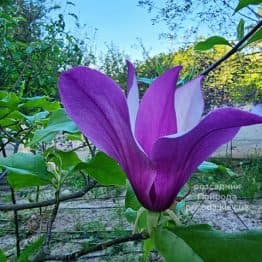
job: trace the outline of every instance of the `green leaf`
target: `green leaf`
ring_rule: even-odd
[[[160,254],[163,256],[166,262],[199,262],[203,261],[192,249],[184,240],[172,232],[166,229],[161,228],[157,228],[154,235],[155,245]],[[210,261],[214,261],[212,260],[207,260]]]
[[[203,51],[208,50],[212,48],[216,45],[224,45],[231,46],[231,45],[225,38],[218,36],[214,36],[210,37],[204,41],[201,41],[195,45],[195,50],[199,51]]]
[[[128,181],[127,184],[127,189],[125,199],[125,208],[130,208],[137,211],[138,210],[141,208],[141,205],[136,196],[132,188],[132,187]]]
[[[235,10],[235,12],[237,12],[243,8],[249,5],[257,5],[262,3],[262,0],[239,0],[239,2]]]
[[[237,39],[240,40],[243,38],[244,34],[244,27],[245,21],[241,18],[239,23],[237,27]]]
[[[18,103],[19,103],[19,99],[17,95],[15,93],[3,91],[0,91],[0,106],[1,110],[6,107],[7,108],[13,110],[17,109]]]
[[[7,258],[2,250],[0,250],[0,261],[3,262],[7,262]]]
[[[139,212],[131,208],[127,208],[125,211],[125,215],[128,222],[134,224],[137,218],[137,213]],[[147,225],[147,211],[145,210],[140,216],[138,220],[137,227],[140,230],[145,229]]]
[[[260,41],[262,38],[262,28],[261,28],[255,32],[248,41],[246,45],[248,45],[257,41]]]
[[[135,222],[137,215],[137,211],[132,209],[133,208],[127,208],[125,211],[125,215],[127,219],[128,222],[131,223],[135,223]]]
[[[177,202],[175,208],[176,213],[178,214],[184,210],[186,206],[186,202],[182,200],[182,201]]]
[[[70,172],[71,172],[77,167],[79,163],[83,163],[75,152],[71,151],[67,152],[60,151],[56,151],[48,155],[50,162],[50,160],[55,162],[57,166],[59,166],[61,170],[66,170]],[[87,165],[89,164],[87,163],[86,163]]]
[[[80,132],[78,133],[68,133],[67,135],[67,139],[73,141],[83,141],[84,139],[83,140],[83,136]]]
[[[88,175],[90,175],[97,180],[100,184],[105,185],[125,185],[126,183],[126,177],[124,173],[116,161],[111,158],[104,153],[102,152],[98,152],[93,159],[90,160],[87,164],[83,164],[84,169],[83,170],[85,173],[86,171]],[[80,165],[80,170],[81,168],[81,163]]]
[[[12,110],[14,111],[9,111],[8,116],[7,114],[4,118],[0,119],[0,125],[4,127],[5,126],[9,126],[15,124],[20,121],[21,122],[23,122],[25,118],[25,116],[20,112],[16,110]],[[17,125],[16,127],[18,127]]]
[[[18,259],[17,258],[17,262],[20,262],[31,261],[30,258],[38,252],[42,246],[44,242],[44,238],[42,235],[41,237],[27,245],[22,251]],[[2,261],[1,259],[0,261]]]
[[[47,111],[42,111],[40,112],[39,112],[33,115],[24,115],[24,116],[28,121],[32,123],[38,121],[39,121],[46,118],[49,114],[49,112]]]
[[[143,241],[143,261],[146,262],[150,253],[153,249],[155,245],[154,240],[155,239],[149,238],[151,239],[147,239]]]
[[[0,166],[8,170],[8,174],[7,179],[9,183],[15,190],[19,190],[21,188],[26,187],[46,185],[51,183],[52,175],[48,171],[44,159],[39,155],[34,155],[30,153],[18,153],[7,157],[6,158],[2,157],[0,159]]]
[[[8,115],[10,112],[11,111],[6,108],[1,108],[0,113],[0,120],[4,120],[2,119],[5,118],[7,115],[8,117]]]
[[[57,133],[64,131],[67,132],[71,133],[75,133],[79,132],[79,131],[73,121],[69,119],[63,108],[58,110],[53,112],[48,123],[47,124],[45,128],[36,131],[34,135],[30,144],[32,145],[33,144],[41,142],[47,142],[53,139]]]
[[[23,98],[21,99],[23,103],[21,106],[22,106],[25,108],[33,108],[37,107],[38,108],[42,108],[47,111],[54,111],[59,109],[60,107],[60,106],[59,102],[54,101],[54,102],[48,100],[50,99],[46,96],[34,96],[36,97],[27,98]]]
[[[190,72],[189,74],[188,74],[183,78],[177,82],[177,87],[184,85],[184,84],[192,79],[194,75],[195,71],[195,67],[193,67]]]
[[[217,172],[221,172],[227,175],[232,176],[237,176],[237,174],[233,171],[231,169],[227,168],[226,167],[222,165],[218,165],[214,163],[206,161],[204,161],[198,166],[197,170],[200,172],[204,173]]]
[[[157,62],[156,67],[155,66],[156,71],[159,76],[164,73],[165,70],[159,62]]]
[[[143,77],[138,77],[137,80],[139,82],[150,85],[154,80],[154,79]]]
[[[211,171],[217,170],[220,167],[216,164],[211,162],[206,161],[202,162],[198,167],[197,170],[204,173],[207,173]]]
[[[177,227],[172,230],[176,235],[184,240],[199,256],[203,258],[204,261],[221,262],[247,262],[245,261],[259,262],[261,261],[262,239],[262,231],[248,231],[233,233],[227,233],[215,230],[211,226],[207,225],[192,225],[194,226],[182,227]]]

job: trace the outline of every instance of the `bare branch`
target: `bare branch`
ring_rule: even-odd
[[[65,255],[53,255],[45,257],[44,260],[36,260],[39,261],[47,261],[51,260],[58,261],[73,261],[80,257],[88,254],[91,253],[107,249],[108,248],[115,245],[132,241],[144,240],[149,238],[149,234],[145,232],[141,233],[139,233],[130,235],[128,236],[122,237],[104,242],[100,243],[96,245],[87,247],[73,253]]]
[[[16,244],[16,252],[18,258],[20,255],[20,242],[19,229],[18,212],[17,210],[14,210],[14,218],[15,228]],[[15,206],[16,202],[16,201],[14,189],[10,187],[11,192],[12,202]]]
[[[241,15],[241,16],[246,18],[254,22],[257,22],[257,20],[252,17],[248,16],[245,14],[239,11],[238,10],[238,14]],[[235,8],[231,6],[228,2],[229,1],[223,0],[222,1],[224,5],[225,5],[232,10],[235,11]]]
[[[86,140],[86,145],[88,146],[90,153],[92,157],[92,159],[95,155],[95,147],[92,147],[87,137],[84,136],[85,142]]]
[[[45,241],[43,248],[42,247],[43,254],[47,255],[50,254],[50,243],[52,235],[52,230],[53,224],[55,221],[58,211],[60,202],[59,200],[60,190],[57,190],[55,193],[55,199],[56,201],[49,220],[47,224],[46,238]]]
[[[262,19],[256,26],[239,41],[234,47],[221,58],[206,69],[201,75],[205,76],[213,70],[223,62],[229,58],[231,56],[236,53],[241,46],[259,29],[262,25]]]
[[[250,6],[247,6],[248,9],[258,18],[262,18],[262,16],[258,13],[253,10]]]
[[[56,199],[50,199],[52,200],[47,200],[39,202],[33,203],[20,204],[6,205],[0,205],[0,211],[6,211],[19,210],[30,209],[48,206],[52,205],[56,203]],[[62,202],[77,198],[84,196],[85,194],[93,188],[95,187],[96,183],[95,181],[92,181],[80,191],[67,195],[59,197],[59,202]]]

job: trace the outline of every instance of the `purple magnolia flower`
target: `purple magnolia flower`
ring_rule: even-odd
[[[203,76],[198,76],[181,87],[175,88],[181,66],[175,67],[165,72],[153,82],[139,103],[139,96],[134,67],[128,61],[128,94],[126,98],[118,85],[109,77],[95,70],[81,66],[69,70],[61,74],[59,81],[60,96],[63,104],[68,114],[87,138],[100,149],[116,160],[125,172],[139,200],[144,207],[153,211],[162,211],[168,209],[172,204],[181,188],[189,178],[194,170],[218,148],[232,139],[242,126],[262,123],[262,105],[256,106],[254,112],[250,113],[233,108],[223,108],[215,110],[202,118],[204,103],[201,88]]]

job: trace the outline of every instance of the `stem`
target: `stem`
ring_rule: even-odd
[[[80,257],[88,254],[91,253],[107,249],[109,247],[119,244],[132,241],[143,240],[148,239],[149,237],[148,233],[143,232],[145,233],[139,233],[124,237],[122,237],[104,242],[98,244],[93,246],[84,248],[78,251],[65,255],[58,255],[48,256],[44,258],[44,261],[54,260],[57,261],[73,261]]]
[[[15,228],[16,244],[16,249],[17,257],[21,256],[20,255],[20,243],[19,228],[18,213],[15,209],[14,211],[14,218]],[[15,206],[16,202],[15,193],[13,189],[10,186],[12,201],[12,202]]]
[[[206,69],[201,75],[205,76],[217,67],[223,62],[226,60],[231,56],[238,51],[238,50],[248,39],[249,38],[262,26],[262,19],[255,27],[240,40],[232,49],[221,58]]]
[[[60,188],[56,190],[55,194],[55,198],[56,202],[54,208],[53,208],[51,216],[47,224],[46,240],[45,241],[43,248],[43,253],[46,255],[50,253],[50,243],[52,235],[52,230],[53,224],[55,221],[58,211],[60,203],[59,198],[60,192]]]

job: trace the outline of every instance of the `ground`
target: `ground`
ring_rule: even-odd
[[[100,242],[107,239],[129,234],[133,227],[126,220],[124,216],[124,198],[123,191],[109,187],[95,188],[93,193],[89,193],[80,199],[61,203],[58,215],[54,227],[53,232],[52,250],[54,254],[62,254],[69,253],[78,249],[87,241]],[[239,231],[249,229],[262,229],[262,199],[253,200],[252,202],[235,197],[227,198],[215,192],[209,194],[198,189],[192,192],[186,199],[186,206],[184,207],[182,219],[188,224],[201,223],[207,223],[214,226],[217,229],[228,232]],[[37,238],[37,233],[44,232],[46,225],[46,221],[51,207],[42,209],[42,216],[39,215],[39,209],[28,211],[19,211],[19,217],[22,222],[20,229],[23,240],[21,245],[25,245],[27,242]],[[89,257],[90,261],[111,261],[138,261],[141,256],[141,244],[128,243],[102,252],[98,252],[82,258],[83,262]],[[0,248],[6,251],[10,255],[15,252],[15,239],[13,227],[13,220],[11,212],[2,212],[0,216]],[[33,196],[28,191],[24,191],[20,196],[18,202],[23,202]],[[41,198],[51,198],[51,191],[47,188],[42,191]],[[8,200],[8,192],[1,192],[1,196],[5,195],[4,199]],[[67,194],[71,192],[66,188],[63,193]]]

